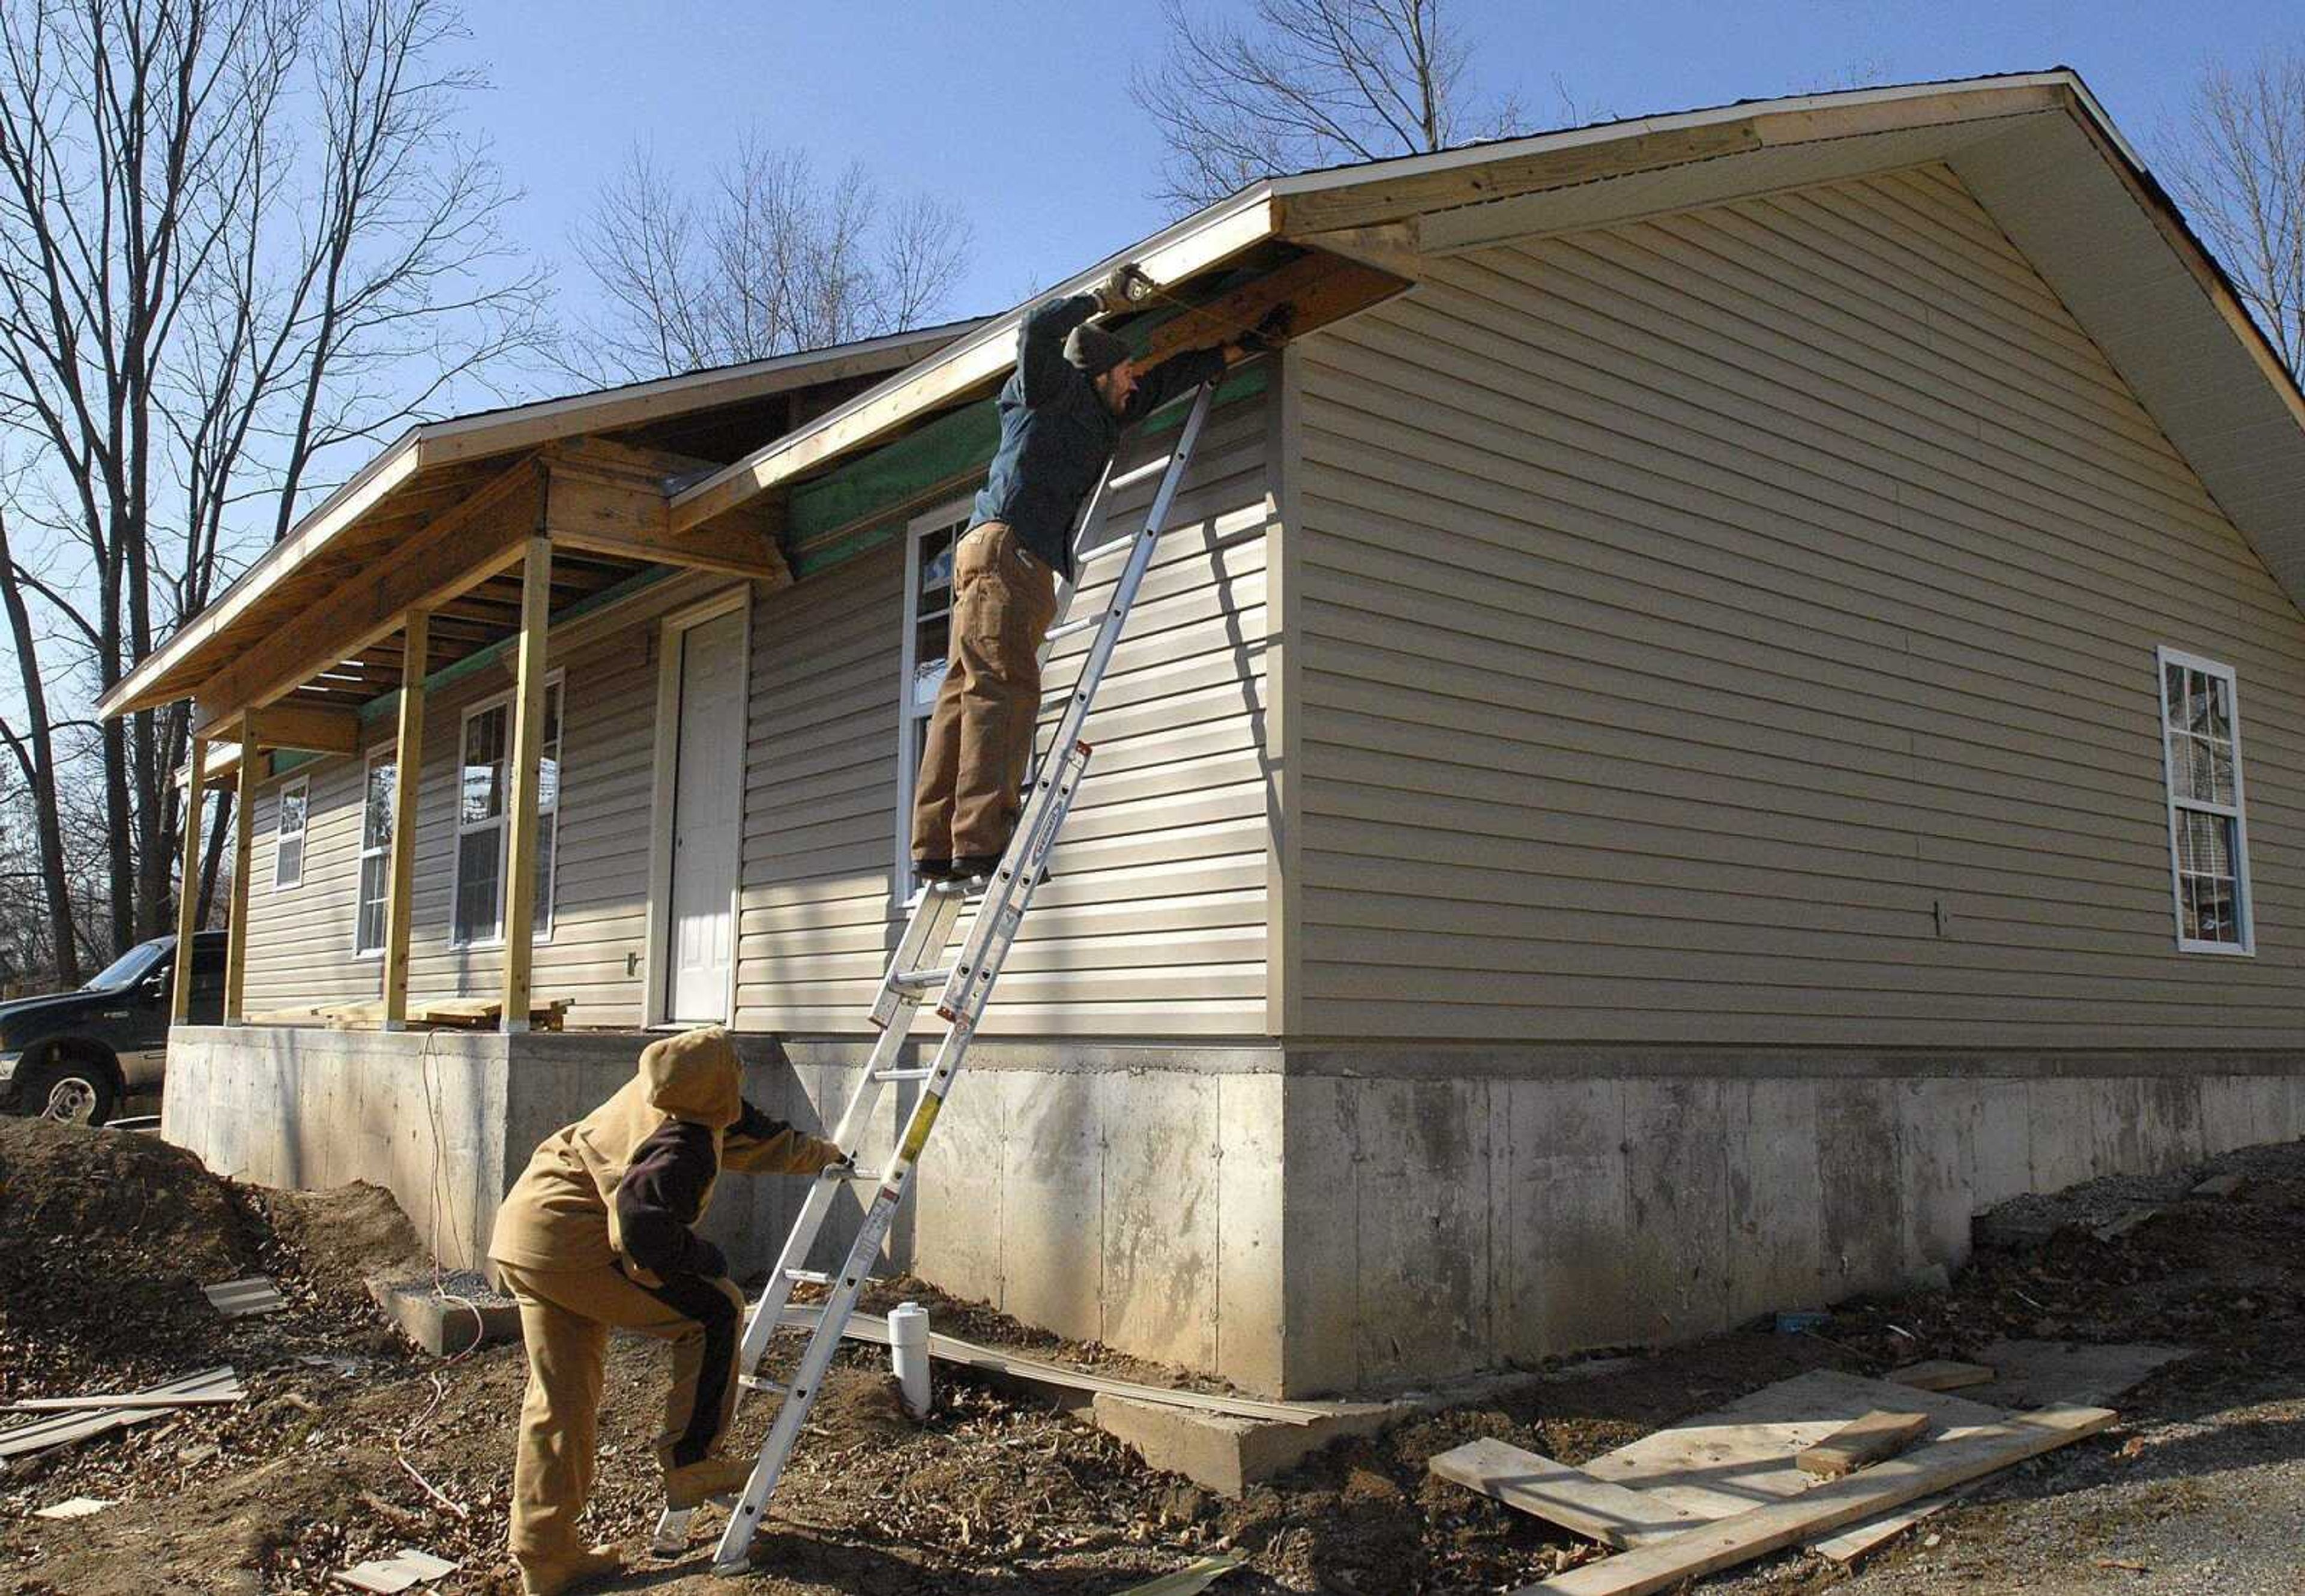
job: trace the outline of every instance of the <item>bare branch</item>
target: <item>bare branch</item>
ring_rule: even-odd
[[[2184,127],[2165,136],[2161,168],[2178,203],[2233,280],[2243,300],[2291,372],[2305,382],[2305,49],[2265,53],[2243,67],[2211,66],[2197,80]]]

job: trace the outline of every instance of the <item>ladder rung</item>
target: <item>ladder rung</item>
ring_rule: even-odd
[[[789,1388],[783,1383],[760,1376],[747,1374],[739,1376],[739,1384],[742,1388],[752,1391],[763,1392],[782,1396],[789,1394]]]
[[[795,1267],[786,1269],[783,1272],[787,1278],[797,1283],[829,1286],[831,1278],[827,1272]]]
[[[1083,567],[1098,563],[1118,555],[1125,555],[1132,549],[1137,540],[1135,536],[1115,539],[1081,554],[1076,560],[1077,565]]]
[[[1101,624],[1106,616],[1101,611],[1096,615],[1076,621],[1068,621],[1051,629],[1047,635],[1045,641],[1052,642],[1093,629]]]
[[[941,985],[949,979],[952,972],[951,965],[940,968],[926,968],[897,972],[889,977],[889,984],[905,990],[916,990]]]
[[[936,1072],[931,1067],[883,1069],[874,1073],[873,1079],[882,1082],[920,1081],[931,1078]]]
[[[881,1171],[849,1165],[846,1166],[829,1166],[820,1172],[821,1178],[842,1182],[866,1184],[878,1183],[881,1177]],[[820,1275],[815,1278],[818,1283],[827,1283],[829,1278]]]

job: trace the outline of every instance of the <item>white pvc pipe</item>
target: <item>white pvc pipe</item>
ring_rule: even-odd
[[[887,1319],[893,1370],[900,1388],[903,1405],[914,1419],[925,1419],[931,1408],[931,1396],[929,1312],[916,1303],[906,1302],[889,1312]]]

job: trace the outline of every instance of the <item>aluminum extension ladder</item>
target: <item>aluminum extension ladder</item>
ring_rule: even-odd
[[[880,1032],[834,1136],[853,1164],[882,1084],[917,1081],[923,1091],[884,1169],[835,1167],[812,1185],[762,1295],[747,1319],[738,1359],[744,1388],[778,1392],[784,1399],[745,1489],[734,1503],[712,1566],[719,1574],[742,1573],[761,1520],[817,1396],[863,1285],[911,1184],[916,1164],[954,1082],[1084,773],[1091,749],[1080,735],[1212,405],[1212,382],[1197,390],[1172,453],[1118,480],[1109,466],[1074,535],[1075,580],[1065,582],[1042,661],[1059,640],[1089,631],[1094,634],[1049,748],[1031,782],[1013,839],[990,878],[957,957],[943,964],[970,888],[960,883],[931,883],[921,895],[885,974],[871,1018]],[[829,1286],[831,1293],[787,1386],[757,1378],[753,1374],[781,1322],[794,1285],[804,1282]],[[858,1235],[837,1276],[804,1268],[838,1189],[850,1182],[875,1187]],[[1110,488],[1156,471],[1161,475],[1146,522],[1134,536],[1084,549]],[[928,1067],[897,1066],[918,1009],[933,989],[948,1030]],[[1126,559],[1107,605],[1093,616],[1070,618],[1078,573],[1123,554]],[[668,1508],[659,1524],[655,1546],[667,1553],[684,1546],[690,1514]]]

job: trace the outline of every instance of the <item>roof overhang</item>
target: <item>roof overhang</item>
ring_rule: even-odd
[[[361,569],[451,514],[521,457],[576,439],[657,424],[736,404],[750,403],[898,369],[967,331],[974,322],[962,322],[420,425],[404,434],[299,522],[227,589],[99,699],[97,712],[106,717],[192,696],[239,646],[267,637],[306,607],[310,589]],[[689,476],[712,463],[691,461]]]

